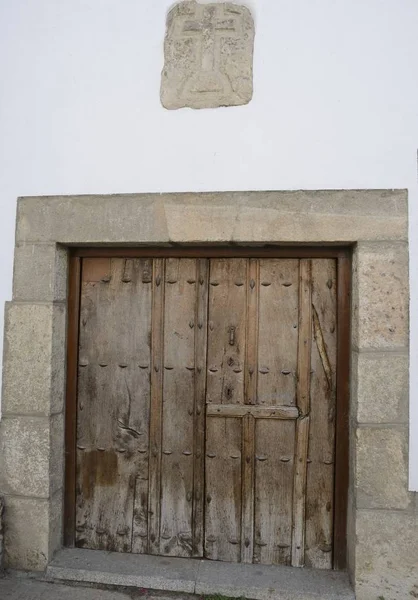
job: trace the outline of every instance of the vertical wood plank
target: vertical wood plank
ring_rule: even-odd
[[[248,414],[242,418],[243,453],[242,464],[242,510],[241,561],[245,563],[253,563],[254,534],[254,461],[255,439],[255,420],[252,415]]]
[[[259,373],[258,378],[258,403],[269,405],[295,405],[296,393],[297,363],[298,332],[299,296],[299,261],[295,259],[260,259],[259,339],[258,360]]]
[[[81,268],[81,258],[71,257],[69,261],[69,281],[68,314],[67,357],[66,400],[65,420],[66,424],[65,435],[65,501],[64,524],[64,541],[66,546],[74,546],[75,540],[76,506],[76,468],[77,388],[78,352],[79,322],[80,298]]]
[[[241,455],[242,443],[242,418],[229,418],[207,417],[206,424],[206,441],[205,460],[206,464],[205,515],[205,557],[214,560],[234,562],[241,562],[241,505],[242,483]]]
[[[161,477],[161,529],[160,553],[164,555],[187,557],[192,556],[192,533],[194,420],[195,329],[199,327],[194,323],[196,312],[196,301],[198,285],[196,270],[196,260],[170,258],[165,260],[164,327],[164,366]]]
[[[293,483],[295,432],[295,420],[283,421],[261,418],[256,420],[255,449],[255,512],[254,562],[264,564],[291,565]]]
[[[161,492],[162,412],[163,391],[164,339],[164,259],[159,258],[153,260],[152,290],[153,288],[152,309],[151,354],[151,398],[150,431],[149,484],[149,508],[148,521],[149,543],[149,553],[158,554],[160,550]]]
[[[149,477],[149,444],[150,398],[151,393],[150,380],[151,352],[150,348],[152,307],[152,260],[144,259],[137,263],[133,263],[134,269],[133,275],[137,282],[136,286],[135,307],[131,317],[135,314],[135,322],[137,344],[136,349],[136,386],[134,392],[134,400],[130,414],[132,422],[136,424],[136,429],[144,434],[138,437],[137,456],[137,470],[135,483],[132,552],[137,553],[148,553],[148,499]],[[126,260],[122,278],[128,281],[132,266]]]
[[[311,260],[301,258],[299,268],[299,326],[297,380],[297,404],[301,415],[296,424],[296,437],[294,483],[293,500],[292,549],[292,566],[303,566],[305,551],[305,525],[306,491],[309,430],[310,419],[308,415],[310,408],[310,380],[312,332],[312,303]]]
[[[310,367],[312,332],[312,301],[311,278],[311,260],[303,259],[300,260],[299,275],[300,282],[299,287],[299,324],[298,347],[297,384],[297,405],[302,415],[309,414],[310,398]]]
[[[337,401],[336,424],[336,441],[335,490],[334,515],[334,568],[343,570],[346,566],[347,544],[346,533],[347,523],[348,489],[349,461],[349,392],[350,370],[350,322],[351,300],[351,262],[348,254],[341,254],[338,260],[337,272],[338,284],[338,325],[337,334],[338,338],[337,359]]]
[[[245,404],[257,404],[257,398],[258,362],[258,332],[259,310],[259,259],[249,259],[248,267],[247,288],[246,350],[245,371],[245,388],[244,392],[245,398],[244,400]]]
[[[247,259],[212,259],[210,263],[208,340],[207,397],[206,401],[218,404],[244,404],[244,379],[246,336],[246,299]]]
[[[305,540],[305,516],[306,494],[307,465],[308,453],[309,431],[309,416],[305,416],[298,419],[296,423],[296,446],[295,461],[294,480],[293,503],[292,549],[292,566],[299,567],[304,566]]]
[[[205,479],[204,469],[205,461],[204,457],[205,447],[205,413],[206,391],[207,345],[208,313],[209,260],[204,259],[198,259],[197,264],[197,293],[195,337],[195,362],[194,417],[193,474],[193,534],[192,555],[196,557],[203,556],[204,520],[204,495]]]
[[[336,359],[337,330],[336,297],[337,286],[336,275],[336,261],[331,259],[313,259],[312,267],[313,339],[311,361],[311,401],[309,447],[309,457],[307,481],[305,565],[312,567],[328,569],[332,568],[333,526],[335,433]]]

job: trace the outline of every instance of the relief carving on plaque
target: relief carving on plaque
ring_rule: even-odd
[[[185,1],[174,6],[168,14],[164,50],[165,64],[162,72],[161,93],[161,102],[166,109],[174,109],[186,107],[199,109],[243,105],[251,101],[253,90],[253,65],[254,23],[251,13],[246,7],[231,3],[200,4],[194,1]]]

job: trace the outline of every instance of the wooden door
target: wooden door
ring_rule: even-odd
[[[218,560],[332,568],[335,421],[336,325],[336,269],[334,260],[256,259],[211,260],[209,293],[206,458],[205,557]]]
[[[82,269],[79,332],[77,418],[76,525],[75,543],[81,547],[128,552],[161,554],[176,556],[201,556],[203,545],[203,497],[204,417],[208,261],[192,259],[106,259],[83,259]]]
[[[336,261],[332,259],[236,258],[105,258],[82,258],[79,318],[75,511],[75,544],[86,548],[232,561],[332,568],[333,552],[337,311]]]

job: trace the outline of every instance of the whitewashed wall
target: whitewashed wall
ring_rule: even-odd
[[[411,423],[411,488],[418,490],[418,242],[418,196],[417,173],[418,119],[418,2],[414,0],[254,0],[245,3],[253,10],[257,27],[254,70],[254,101],[246,107],[200,111],[165,111],[158,102],[165,15],[172,1],[162,0],[0,0],[0,304],[11,297],[12,265],[16,196],[27,195],[131,192],[323,188],[409,188],[410,196],[412,315]]]

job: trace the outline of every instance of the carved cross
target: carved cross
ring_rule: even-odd
[[[238,16],[218,17],[216,13],[216,7],[212,6],[204,7],[202,19],[196,20],[189,18],[182,19],[182,23],[177,31],[177,37],[184,38],[194,38],[198,40],[196,61],[200,66],[202,71],[218,71],[219,67],[220,43],[221,39],[227,37],[237,37],[237,33],[239,22]]]

